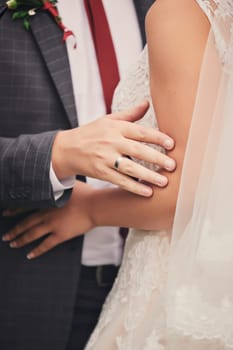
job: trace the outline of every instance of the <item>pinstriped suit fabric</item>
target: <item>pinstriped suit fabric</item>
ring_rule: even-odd
[[[50,151],[56,130],[70,128],[71,124],[70,118],[76,116],[72,99],[72,91],[65,47],[61,42],[61,32],[47,14],[41,14],[33,23],[34,28],[43,28],[44,36],[50,38],[43,52],[61,83],[56,87],[43,58],[36,37],[37,33],[26,32],[21,21],[12,22],[10,15],[6,12],[0,20],[0,202],[2,207],[26,206],[31,208],[55,206],[49,179]],[[81,238],[67,243],[53,251],[46,256],[34,262],[28,262],[25,257],[27,252],[32,246],[19,251],[10,249],[6,244],[0,242],[0,350],[48,350],[52,349],[61,350],[65,348],[71,322],[74,301],[78,279],[82,242]],[[0,233],[7,231],[19,218],[14,220],[0,217]],[[54,46],[59,46],[58,50],[51,47],[52,41]],[[68,103],[64,108],[64,97]],[[58,90],[64,94],[61,99]],[[57,55],[61,56],[60,60]]]
[[[56,91],[40,52],[35,41],[30,33],[26,33],[20,21],[13,24],[7,12],[1,19],[0,26],[0,113],[0,149],[0,203],[2,207],[25,206],[35,207],[42,206],[50,206],[54,203],[49,178],[50,150],[57,129],[65,129],[70,127],[63,105]],[[56,52],[47,47],[48,51],[54,53],[50,58],[50,65],[54,66],[61,82],[59,88],[63,90],[63,96],[68,91],[72,91],[70,77],[67,73],[68,67],[65,58],[58,66]],[[53,21],[49,19],[50,29],[48,25],[44,29],[45,37],[48,29],[53,43],[62,47],[64,57],[65,46],[61,46],[61,32],[53,25]],[[74,102],[69,100],[70,104],[66,108],[71,110],[74,106]],[[77,121],[77,117],[74,110],[73,114]],[[43,22],[38,24],[43,27]],[[42,18],[47,22],[48,18]],[[42,16],[47,17],[47,13]]]

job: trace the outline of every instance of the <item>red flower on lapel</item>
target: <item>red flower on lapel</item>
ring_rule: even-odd
[[[63,42],[70,36],[74,37],[74,33],[66,27],[62,21],[61,17],[59,15],[58,10],[56,5],[58,0],[8,0],[5,4],[5,8],[13,12],[12,16],[13,20],[22,19],[24,27],[28,30],[30,27],[30,17],[34,16],[39,11],[43,10],[48,11],[55,21],[59,27],[63,32]],[[76,41],[73,47],[76,48]]]

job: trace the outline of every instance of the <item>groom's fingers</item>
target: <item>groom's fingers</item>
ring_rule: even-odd
[[[46,253],[50,250],[58,245],[64,241],[64,240],[59,239],[59,237],[53,234],[52,234],[46,238],[41,244],[30,252],[27,256],[28,259],[30,260],[38,257]]]
[[[19,214],[25,213],[26,212],[31,211],[31,209],[21,208],[17,208],[15,209],[7,209],[3,211],[2,216],[15,216]]]
[[[144,116],[147,111],[149,107],[149,102],[145,100],[136,106],[132,107],[132,108],[127,110],[114,113],[108,115],[108,118],[110,118],[114,120],[120,120],[125,121],[134,122],[140,119]]]

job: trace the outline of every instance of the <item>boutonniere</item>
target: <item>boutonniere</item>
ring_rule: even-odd
[[[57,0],[10,0],[5,3],[6,10],[12,11],[12,16],[13,20],[22,19],[24,27],[28,30],[30,27],[30,18],[35,15],[40,11],[45,10],[43,11],[48,11],[64,34],[63,35],[63,42],[70,36],[74,37],[74,33],[70,30],[64,25],[60,16],[59,15],[56,4],[57,4]],[[74,46],[76,48],[76,42]]]

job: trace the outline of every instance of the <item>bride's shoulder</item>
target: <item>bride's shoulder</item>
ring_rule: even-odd
[[[178,59],[180,55],[184,55],[186,51],[193,50],[197,43],[205,45],[207,36],[208,36],[210,25],[208,19],[196,0],[156,0],[149,10],[146,19],[146,31],[149,51],[154,50],[156,53],[156,57],[167,60],[174,56]]]
[[[208,22],[206,15],[203,11],[202,3],[206,3],[206,0],[156,0],[149,10],[146,17],[146,26],[148,30],[152,26],[158,28],[169,28],[169,25],[172,29],[175,23],[176,25],[178,20],[182,27],[182,23],[189,22],[191,19],[191,22],[204,22]]]

